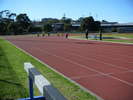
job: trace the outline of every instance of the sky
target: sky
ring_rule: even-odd
[[[27,13],[27,14],[31,20],[40,20],[43,18],[56,18],[61,19],[64,15],[64,13],[66,17],[74,19],[79,19],[77,18],[84,17],[93,16],[95,20],[100,20],[98,21],[105,20],[112,22],[116,22],[123,23],[133,22],[133,0],[0,0],[0,11],[5,10],[9,10],[14,13],[20,14],[21,13]]]

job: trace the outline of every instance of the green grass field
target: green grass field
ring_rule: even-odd
[[[132,41],[128,40],[119,40],[107,39],[103,39],[103,41],[106,41],[115,42],[128,43],[133,43],[133,39]]]
[[[116,33],[118,34],[115,33],[113,34],[106,34],[102,35],[105,36],[116,37],[120,37],[129,38],[133,39],[133,34],[131,33],[126,33],[128,34],[122,33],[124,34],[120,34]]]
[[[91,95],[87,92],[83,90],[82,89],[60,75],[53,71],[52,70],[30,56],[21,51],[7,41],[3,39],[0,39],[0,100],[13,100],[19,98],[27,97],[28,95],[28,82],[27,75],[23,67],[24,62],[31,62],[38,70],[39,71],[55,86],[68,100],[97,100],[96,97],[95,97]],[[35,95],[39,95],[38,91],[36,89]]]
[[[22,62],[20,56],[21,58],[21,54],[19,54],[19,58],[16,54],[18,51],[11,46],[10,44],[3,40],[0,40],[0,99],[3,100],[9,99],[13,99],[21,97],[25,97],[28,96],[28,90],[25,88],[27,88],[26,83],[26,74],[23,69],[22,65],[19,64]],[[14,52],[17,51],[16,53]]]
[[[116,42],[129,43],[133,43],[133,40],[130,39],[133,39],[133,34],[129,33],[131,34],[123,34],[115,33],[113,34],[103,34],[103,37],[109,37],[120,38],[118,39],[103,39],[103,41],[107,41]],[[79,39],[86,40],[85,35],[83,34],[78,34],[80,35],[71,36],[69,37],[75,39]],[[91,40],[95,40],[97,39],[88,38]],[[97,36],[99,36],[98,34]]]

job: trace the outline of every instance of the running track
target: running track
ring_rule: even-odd
[[[91,41],[81,40],[66,39],[58,37],[44,37],[46,38],[38,37],[21,37],[17,36],[19,37],[6,37],[7,41],[8,40],[14,44],[18,47],[23,49],[32,55],[49,65],[56,70],[73,80],[90,91],[99,96],[105,100],[133,100],[133,45],[125,44],[112,43],[102,42]]]

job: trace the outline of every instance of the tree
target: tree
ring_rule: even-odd
[[[78,22],[82,22],[84,18],[82,17],[81,17],[76,21]]]
[[[72,27],[71,23],[72,19],[70,18],[66,18],[65,16],[63,17],[62,18],[60,22],[64,24],[64,31],[70,31],[71,29],[71,25]]]
[[[16,14],[14,13],[9,13],[8,15],[8,19],[9,21],[7,27],[7,31],[9,35],[15,34],[15,29],[16,31],[17,27],[15,20]]]
[[[102,19],[102,23],[107,23],[109,21],[103,20]]]
[[[1,34],[5,35],[10,34],[11,34],[12,31],[13,33],[13,27],[12,26],[14,22],[15,19],[13,19],[17,16],[16,15],[15,13],[12,13],[8,10],[4,10],[0,12],[0,30]],[[16,29],[15,27],[14,29]]]
[[[29,28],[29,32],[35,33],[38,32],[42,32],[42,27],[38,27],[32,26]]]
[[[27,32],[28,32],[29,28],[30,28],[31,22],[28,16],[26,15],[28,14],[20,14],[16,17],[16,21],[18,25],[18,30],[21,30],[19,31],[20,33]]]
[[[71,24],[72,19],[70,18],[63,17],[62,16],[61,23],[66,24]]]
[[[16,22],[10,22],[7,27],[7,31],[11,34],[15,34],[14,33],[16,29],[16,27],[14,27],[14,23]]]
[[[11,34],[17,34],[25,32],[28,32],[29,28],[31,24],[31,22],[27,15],[25,14],[19,14],[16,18],[16,14],[14,13],[12,13],[8,10],[2,10],[4,11],[0,11],[0,33],[4,34],[2,35]]]
[[[64,24],[64,31],[70,31],[72,26],[71,24]]]
[[[16,13],[10,13],[8,16],[8,18],[14,20],[15,16],[16,18]]]
[[[91,26],[93,26],[92,31],[99,31],[101,27],[101,22],[99,21],[94,21],[93,25]]]
[[[81,28],[82,30],[86,30],[87,29],[91,31],[93,27],[94,19],[91,15],[90,17],[86,17],[82,20],[81,24]]]
[[[52,30],[52,26],[49,24],[44,24],[43,29],[44,32],[51,32]]]
[[[10,31],[8,31],[8,27],[10,23],[15,22],[13,20],[6,18],[2,18],[0,21],[0,32],[4,35],[5,33],[5,35],[9,34]]]
[[[59,20],[55,18],[43,18],[42,21],[42,23],[47,24],[51,24],[51,25],[55,23],[59,23]]]
[[[6,26],[7,26],[5,22],[1,21],[0,22],[0,34],[3,35],[6,31]]]
[[[0,19],[4,18],[8,18],[8,16],[10,13],[10,11],[8,10],[4,10],[0,12]]]
[[[93,17],[91,16],[89,17],[87,17],[82,20],[81,25],[81,29],[83,30],[87,30],[91,32],[98,31],[99,31],[100,27],[100,22],[99,21],[95,21]]]

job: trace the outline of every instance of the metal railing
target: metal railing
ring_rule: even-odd
[[[57,89],[53,87],[49,81],[42,75],[40,74],[42,73],[38,72],[32,64],[28,62],[27,62],[25,63],[24,64],[24,68],[28,74],[29,80],[29,91],[30,97],[28,98],[22,98],[18,100],[67,100]],[[41,95],[42,96],[34,96],[34,91],[33,84],[35,84],[39,91]]]

